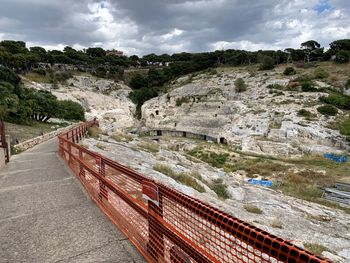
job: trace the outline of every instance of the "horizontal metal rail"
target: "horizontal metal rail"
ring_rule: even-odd
[[[196,262],[296,262],[321,263],[329,262],[286,241],[215,208],[197,199],[170,188],[110,159],[89,150],[76,143],[86,134],[88,128],[99,123],[94,120],[80,125],[59,136],[59,153],[76,175],[95,202],[114,224],[120,228],[149,262],[181,262],[185,263]],[[151,194],[145,191],[149,188],[151,189]],[[152,193],[155,197],[150,197]]]

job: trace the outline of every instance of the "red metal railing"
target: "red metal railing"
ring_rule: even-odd
[[[0,148],[4,148],[5,152],[5,161],[8,162],[9,162],[9,156],[8,145],[6,141],[5,131],[5,127],[4,122],[2,118],[2,116],[0,116]]]
[[[289,242],[277,237],[221,211],[196,199],[151,180],[143,175],[101,155],[84,148],[76,143],[83,137],[89,127],[96,124],[96,121],[89,121],[59,136],[59,153],[69,165],[96,203],[115,225],[121,229],[149,262],[180,262],[184,263],[195,262],[306,262],[311,263],[330,262],[293,245]],[[143,195],[147,195],[150,200],[146,201]]]

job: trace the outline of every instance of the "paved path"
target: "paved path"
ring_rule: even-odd
[[[142,257],[126,237],[114,226],[85,193],[81,185],[68,170],[57,155],[57,139],[53,139],[23,153],[12,157],[11,162],[0,171],[0,262],[118,262],[144,262]]]

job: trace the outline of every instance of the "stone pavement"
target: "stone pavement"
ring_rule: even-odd
[[[123,233],[116,228],[85,193],[81,185],[68,170],[57,154],[57,137],[13,157],[8,165],[0,171],[0,262],[119,262],[144,262],[143,258]]]

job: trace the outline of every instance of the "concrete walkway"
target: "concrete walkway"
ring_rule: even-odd
[[[129,241],[108,219],[85,193],[81,185],[67,169],[57,154],[57,139],[55,138],[23,153],[12,157],[11,162],[0,171],[0,262],[118,262],[144,262],[143,258]]]

